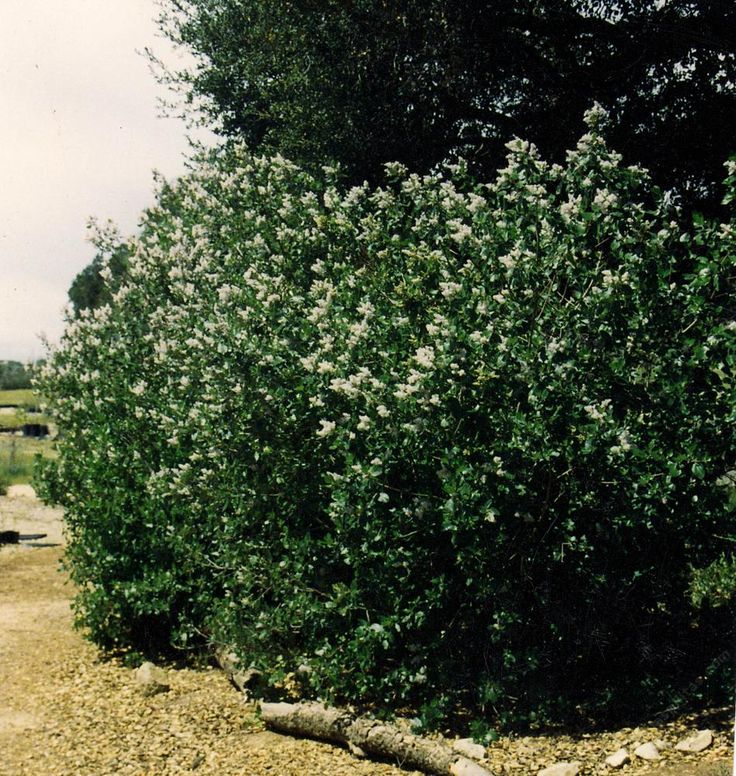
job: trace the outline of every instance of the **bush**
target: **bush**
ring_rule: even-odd
[[[655,704],[657,689],[683,683],[718,651],[716,612],[694,613],[688,597],[690,566],[705,567],[720,554],[712,534],[734,530],[734,514],[718,479],[733,467],[736,325],[733,320],[734,231],[701,219],[688,233],[642,169],[623,166],[599,134],[600,110],[587,115],[590,128],[564,167],[547,165],[523,140],[511,141],[507,165],[494,184],[475,184],[461,167],[420,178],[389,164],[386,187],[340,190],[334,170],[315,180],[281,158],[253,158],[238,147],[209,156],[145,216],[140,237],[130,240],[127,279],[107,304],[70,322],[40,381],[63,430],[59,461],[46,473],[50,489],[66,506],[79,618],[99,644],[147,649],[229,643],[275,679],[302,664],[310,665],[308,692],[337,699],[423,709],[425,719],[441,719],[458,704],[500,723],[556,716],[577,705],[610,707],[644,686]]]

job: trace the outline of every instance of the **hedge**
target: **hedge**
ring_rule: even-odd
[[[644,169],[626,166],[603,140],[604,113],[596,107],[585,116],[589,128],[563,166],[547,164],[527,141],[510,141],[507,164],[492,184],[472,181],[461,164],[421,177],[387,164],[385,186],[343,189],[336,169],[313,178],[282,158],[258,158],[236,145],[202,157],[189,175],[162,190],[158,204],[145,213],[139,236],[123,239],[106,227],[97,238],[101,246],[125,245],[132,255],[122,283],[105,270],[113,301],[71,319],[39,382],[60,424],[59,459],[44,470],[46,493],[67,507],[68,564],[78,588],[77,619],[100,646],[146,651],[231,644],[275,683],[300,666],[304,694],[390,709],[415,709],[424,724],[437,723],[459,707],[489,726],[562,718],[568,713],[669,702],[724,649],[726,621],[720,610],[694,610],[688,595],[691,571],[717,561],[736,522],[724,476],[734,468],[735,268],[733,223],[682,223],[670,198],[653,188]],[[736,189],[736,163],[729,162],[727,189]]]

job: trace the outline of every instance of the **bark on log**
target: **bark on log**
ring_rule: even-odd
[[[403,766],[442,776],[494,776],[480,764],[458,754],[446,745],[404,732],[396,726],[372,719],[353,716],[347,711],[326,707],[318,703],[304,702],[299,704],[279,703],[260,703],[262,721],[270,728],[295,735],[346,744],[352,749],[356,747],[363,752],[384,758],[395,759]]]
[[[258,689],[263,677],[261,672],[255,669],[249,669],[243,670],[240,665],[240,661],[234,652],[223,649],[215,650],[214,656],[220,668],[224,671],[228,678],[239,691],[249,696]]]

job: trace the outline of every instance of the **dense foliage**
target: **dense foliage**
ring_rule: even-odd
[[[106,304],[71,321],[40,382],[60,423],[59,458],[46,472],[47,492],[66,506],[78,616],[99,644],[147,649],[233,643],[246,659],[276,677],[304,665],[305,693],[421,709],[425,721],[443,717],[458,701],[492,722],[558,714],[579,704],[612,708],[631,689],[649,688],[638,700],[657,702],[656,688],[684,686],[723,650],[726,631],[719,610],[694,611],[689,598],[690,568],[709,566],[724,550],[713,534],[735,533],[736,520],[723,479],[733,467],[735,346],[733,225],[701,220],[685,231],[641,168],[625,167],[600,136],[601,110],[588,113],[589,130],[562,166],[547,164],[527,141],[509,142],[507,164],[493,184],[475,184],[461,165],[420,178],[393,163],[385,186],[340,189],[332,170],[314,178],[280,157],[254,157],[239,147],[207,157],[145,216],[141,237],[130,239],[126,279]]]
[[[193,102],[204,101],[208,114],[226,134],[242,138],[254,152],[281,153],[313,170],[330,159],[341,162],[351,182],[379,181],[383,162],[397,160],[419,174],[455,154],[463,155],[479,175],[489,179],[503,163],[505,141],[514,134],[535,142],[546,157],[559,162],[580,133],[579,116],[595,99],[611,110],[612,141],[627,161],[645,165],[659,182],[678,189],[689,202],[711,207],[718,206],[722,159],[735,149],[732,128],[736,122],[736,7],[730,0],[494,0],[351,0],[268,2],[261,0],[164,0],[161,26],[167,34],[196,55],[197,67],[174,76]]]

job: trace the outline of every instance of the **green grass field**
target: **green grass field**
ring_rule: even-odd
[[[48,457],[54,456],[53,443],[48,439],[39,439],[7,435],[0,435],[0,485],[23,484],[31,483],[36,454]],[[39,406],[40,398],[30,389],[0,390],[0,407],[9,405],[15,409],[8,411],[0,410],[0,428],[15,428],[29,422],[50,425],[50,420],[47,415],[35,414],[29,415],[26,409]]]
[[[0,390],[0,428],[15,428],[30,422],[50,425],[50,420],[47,416],[39,414],[27,415],[28,408],[36,408],[41,403],[41,399],[31,389],[20,389],[16,390]]]
[[[12,436],[0,436],[0,484],[12,485],[17,484],[27,484],[31,483],[34,467],[34,460],[38,454],[45,458],[55,457],[52,441],[47,439],[38,439]]]
[[[41,401],[31,389],[18,389],[14,390],[0,390],[0,406],[6,405],[10,405],[18,407],[24,407],[35,406]]]

